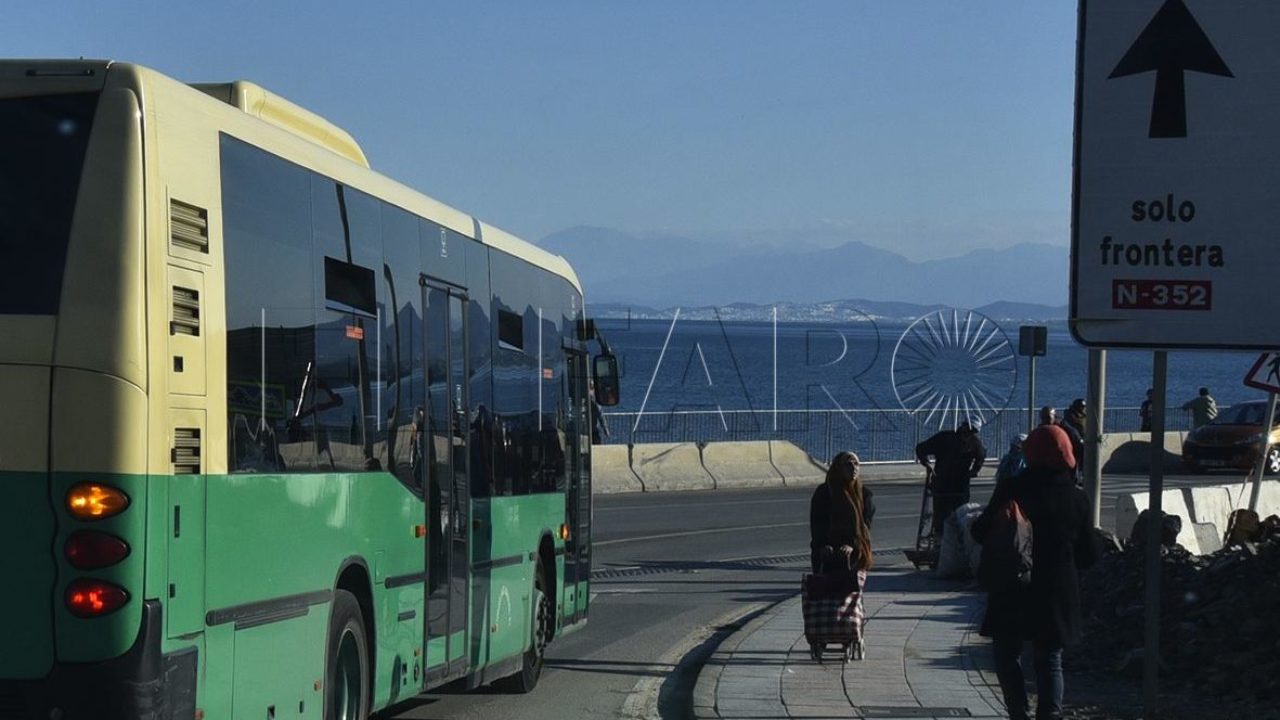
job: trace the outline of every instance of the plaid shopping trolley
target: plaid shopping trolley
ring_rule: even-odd
[[[862,660],[865,656],[863,636],[864,613],[862,595],[867,574],[865,570],[805,575],[802,579],[802,604],[805,634],[813,658],[821,664],[827,645],[841,645],[843,662],[853,659]]]

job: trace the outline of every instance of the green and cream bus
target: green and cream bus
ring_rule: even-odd
[[[356,141],[329,122],[250,83],[186,85],[134,64],[82,61],[0,61],[0,127],[8,139],[0,160],[0,489],[0,720],[360,718],[451,680],[533,689],[548,641],[582,625],[588,615],[591,532],[589,374],[596,373],[601,405],[616,402],[616,364],[606,348],[592,361],[579,281],[566,261],[371,171]]]

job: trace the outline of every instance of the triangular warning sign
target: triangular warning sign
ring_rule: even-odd
[[[1264,353],[1259,357],[1245,377],[1244,385],[1273,393],[1280,393],[1280,353]]]

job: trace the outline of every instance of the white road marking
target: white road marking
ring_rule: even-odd
[[[761,556],[757,555],[720,559],[711,562],[729,563],[747,561],[753,561],[765,559],[773,559],[781,557],[786,557],[793,554],[799,554],[804,551],[799,551],[796,553],[789,553],[781,555],[766,556],[762,558]],[[793,561],[797,563],[801,561]]]
[[[705,503],[663,504],[659,505],[640,505],[624,507],[595,507],[593,511],[597,514],[605,512],[638,511],[656,509],[676,509],[691,508],[703,505],[708,505],[716,507],[743,505],[796,503],[809,503],[809,498],[794,498],[767,500],[718,501],[712,497]]]
[[[600,542],[593,542],[593,547],[600,547],[612,545],[662,539],[742,531],[791,527],[808,526],[808,520],[802,522],[741,526],[669,533],[638,537],[611,540]]]

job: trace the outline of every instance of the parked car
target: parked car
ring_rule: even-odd
[[[1252,469],[1256,464],[1264,439],[1262,430],[1266,409],[1266,400],[1239,403],[1221,411],[1215,419],[1190,433],[1183,444],[1182,455],[1185,465],[1193,472],[1202,472],[1209,469]],[[1270,443],[1265,470],[1269,474],[1280,473],[1280,423],[1276,423],[1270,431]]]

